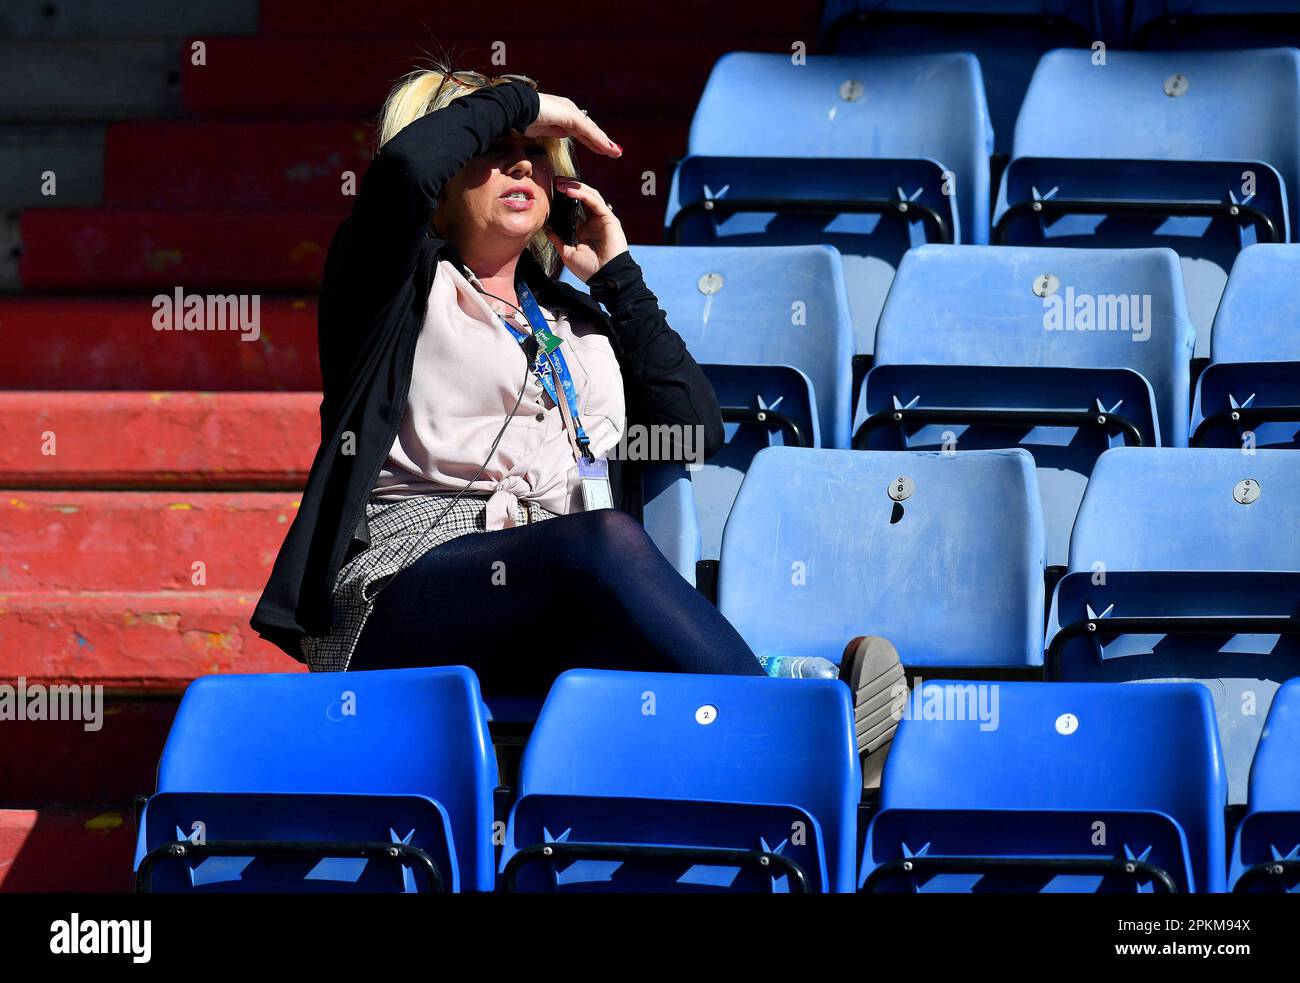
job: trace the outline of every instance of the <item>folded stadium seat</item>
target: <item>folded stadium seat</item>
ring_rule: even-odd
[[[1198,330],[1197,357],[1209,355],[1209,328],[1235,254],[1253,242],[1287,242],[1293,237],[1300,198],[1300,50],[1279,48],[1253,51],[1201,52],[1108,52],[1104,66],[1092,63],[1089,52],[1058,50],[1044,56],[1035,72],[1017,123],[1013,156],[1000,185],[992,242],[999,244],[1105,247],[1170,246],[1182,256],[1190,311]]]
[[[1098,684],[929,682],[911,693],[884,769],[880,809],[866,833],[861,881],[864,891],[978,893],[1224,892],[1225,884],[1224,775],[1212,703],[1204,687],[1190,684],[1121,687]]]
[[[656,464],[647,476],[645,524],[652,537],[688,580],[695,581],[697,560],[717,560],[723,526],[748,464],[758,449],[777,443],[805,446],[849,446],[851,412],[850,389],[854,338],[840,257],[832,246],[808,245],[763,247],[637,246],[636,257],[671,324],[710,378],[722,406],[727,427],[727,446],[702,467]],[[633,438],[627,439],[629,457],[638,453]],[[565,277],[576,286],[582,286],[566,270]]]
[[[820,51],[841,54],[906,54],[970,51],[980,60],[999,154],[1010,151],[1011,136],[1022,99],[1040,55],[1057,47],[1089,48],[1096,42],[1120,38],[1124,29],[1123,0],[985,0],[828,0],[824,7]]]
[[[668,243],[690,245],[827,243],[843,254],[860,353],[870,353],[876,320],[898,260],[908,247],[928,241],[987,243],[991,133],[978,62],[962,53],[907,57],[813,56],[796,65],[788,55],[738,52],[725,55],[715,64],[691,125],[688,153],[674,173],[665,221]]]
[[[1224,752],[1231,805],[1245,803],[1248,772],[1264,717],[1279,685],[1300,672],[1300,457],[1284,450],[1261,450],[1248,455],[1232,449],[1120,449],[1108,451],[1098,459],[1080,508],[1071,541],[1069,571],[1057,585],[1048,621],[1046,656],[1048,678],[1072,681],[1200,681],[1213,693]]]
[[[840,681],[579,670],[563,673],[554,683],[523,756],[518,799],[508,820],[500,883],[504,890],[567,892],[685,891],[853,892],[855,881],[856,816],[862,781],[853,734],[854,720],[849,691]]]
[[[1231,859],[1229,879],[1235,892],[1279,891],[1300,892],[1300,680],[1290,680],[1278,690],[1268,714],[1251,770],[1247,812],[1236,832]]]
[[[1070,543],[1069,570],[1091,571],[1095,562],[1102,562],[1106,571],[1300,571],[1300,459],[1280,450],[1261,450],[1249,455],[1238,450],[1201,448],[1115,449],[1105,452],[1097,462],[1083,500]]]
[[[1199,376],[1191,423],[1193,446],[1300,448],[1300,295],[1295,288],[1300,281],[1300,245],[1255,244],[1240,252],[1234,264],[1214,322],[1210,364]]]
[[[759,451],[746,476],[724,532],[719,581],[719,608],[758,654],[820,656],[838,663],[847,642],[857,635],[881,635],[895,643],[904,666],[949,669],[1013,670],[1025,676],[1042,663],[1044,532],[1032,457],[1022,449],[970,451],[961,454],[772,448]]]
[[[903,259],[880,319],[873,368],[866,374],[854,446],[869,449],[956,449],[1022,446],[1034,453],[1048,537],[1048,564],[1065,565],[1071,527],[1094,460],[1106,448],[1127,443],[1186,446],[1190,363],[1194,342],[1177,255],[1169,249],[1099,250],[925,245],[910,251]]]
[[[1300,44],[1300,0],[1133,0],[1128,47],[1155,50],[1213,49],[1232,50]]]
[[[135,863],[138,887],[143,890],[219,892],[272,891],[489,891],[494,886],[493,797],[498,771],[475,676],[463,666],[333,674],[205,676],[187,687],[159,764],[157,788],[140,817]]]

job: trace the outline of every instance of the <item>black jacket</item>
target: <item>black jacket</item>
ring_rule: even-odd
[[[415,349],[438,260],[461,260],[453,244],[432,235],[431,220],[441,188],[471,158],[511,130],[524,131],[540,111],[537,93],[523,83],[511,82],[479,90],[411,123],[379,150],[362,181],[352,212],[335,234],[327,258],[319,299],[318,338],[323,385],[321,440],[296,515],[250,623],[260,634],[302,662],[299,640],[305,634],[323,636],[330,628],[330,591],[345,558],[367,542],[364,508],[405,412]],[[705,457],[714,454],[724,442],[721,414],[712,386],[672,329],[629,251],[607,262],[588,282],[592,297],[550,278],[530,252],[523,252],[517,270],[544,306],[562,306],[584,315],[609,336],[623,376],[628,426],[662,424],[703,425]],[[634,462],[610,461],[613,500],[625,511],[640,516],[640,470]],[[519,377],[524,377],[525,355],[520,349]]]

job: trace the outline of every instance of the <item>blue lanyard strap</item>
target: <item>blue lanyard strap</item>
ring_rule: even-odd
[[[574,437],[582,454],[590,460],[595,458],[589,448],[590,440],[580,422],[576,390],[563,353],[559,348],[563,341],[550,331],[538,304],[527,284],[521,281],[517,286],[521,307],[533,330],[533,337],[538,344],[538,355],[532,367],[547,394],[559,406],[559,401],[555,381],[558,377],[574,424]],[[520,345],[526,347],[528,336],[502,317],[502,323]]]

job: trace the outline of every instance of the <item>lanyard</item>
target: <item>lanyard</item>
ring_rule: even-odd
[[[560,346],[563,340],[552,333],[529,287],[520,280],[517,289],[522,309],[533,330],[533,337],[538,345],[538,354],[532,368],[545,391],[562,411],[568,410],[567,422],[571,421],[572,432],[581,455],[590,460],[595,459],[589,447],[590,441],[581,424],[578,409],[576,389]],[[502,316],[502,323],[521,346],[526,346],[529,337]],[[565,397],[564,404],[560,401],[556,388],[557,378]]]

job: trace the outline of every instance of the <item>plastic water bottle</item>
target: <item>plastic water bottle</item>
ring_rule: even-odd
[[[758,655],[759,662],[770,677],[779,678],[820,679],[837,679],[839,675],[839,667],[831,661],[821,657]]]

